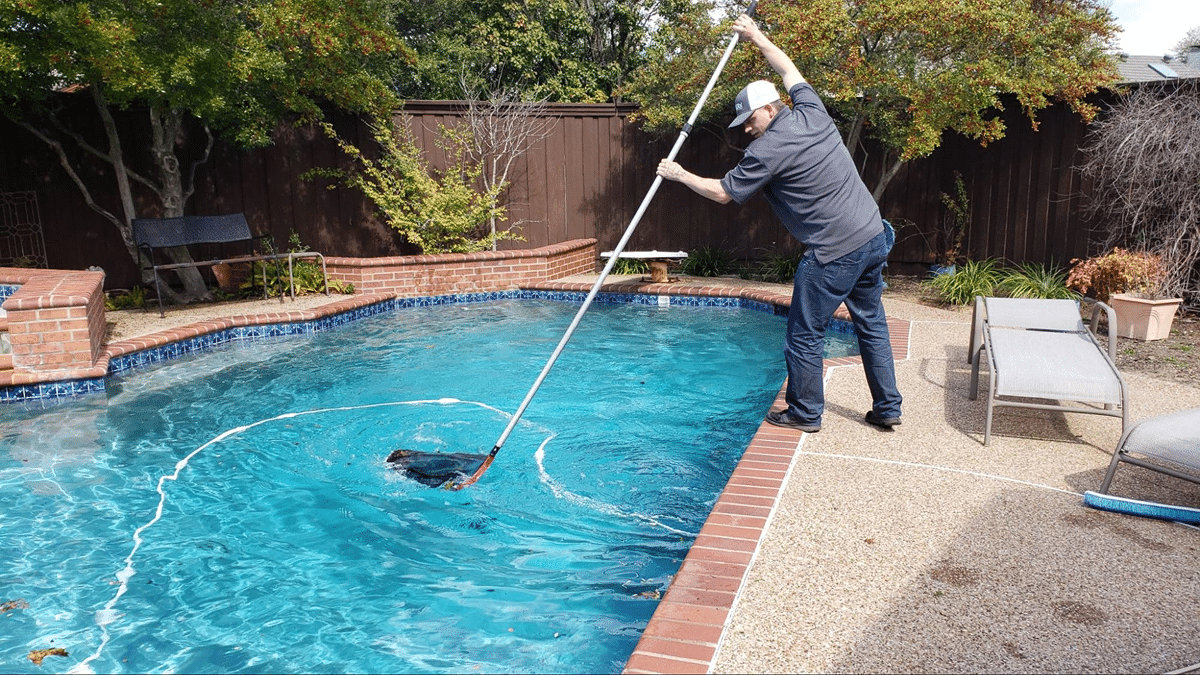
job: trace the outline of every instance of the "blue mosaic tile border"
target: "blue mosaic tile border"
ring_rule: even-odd
[[[20,285],[0,284],[0,304],[1,304],[14,294],[20,287]]]
[[[311,321],[236,327],[141,351],[128,354],[112,359],[109,364],[108,375],[121,374],[133,369],[212,349],[217,346],[238,341],[248,341],[295,335],[310,334],[346,325],[354,321],[399,309],[400,301],[393,299],[369,305]]]
[[[74,380],[5,387],[0,387],[0,403],[44,401],[80,396],[105,391],[104,379],[100,378]]]
[[[106,377],[125,373],[138,368],[205,351],[233,341],[266,339],[283,336],[308,334],[343,326],[363,318],[408,308],[512,300],[536,299],[575,303],[583,303],[588,293],[576,291],[508,290],[502,291],[391,299],[311,321],[230,328],[205,335],[117,357],[110,361]],[[741,298],[601,292],[593,302],[611,304],[661,305],[660,297],[667,297],[667,305],[678,306],[736,308],[786,315],[787,308],[775,304]],[[0,388],[0,403],[39,400],[78,396],[105,391],[105,378],[87,379]],[[829,329],[842,333],[854,334],[853,326],[849,322],[834,320]],[[13,293],[20,286],[0,286],[0,299],[5,298],[4,291],[11,288]]]

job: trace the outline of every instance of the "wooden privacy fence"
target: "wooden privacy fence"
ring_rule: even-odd
[[[953,192],[955,171],[961,174],[970,199],[971,223],[963,252],[970,257],[1064,265],[1088,254],[1089,224],[1082,213],[1087,188],[1075,170],[1087,126],[1065,106],[1054,106],[1039,113],[1040,130],[1034,131],[1020,113],[1004,112],[1008,136],[986,148],[952,133],[931,157],[911,162],[895,177],[880,202],[885,217],[904,224],[892,256],[893,263],[927,263],[934,260],[930,242],[944,213],[940,194]],[[676,132],[654,138],[630,120],[632,105],[560,104],[546,107],[556,121],[550,134],[518,160],[507,197],[509,220],[519,223],[524,241],[501,242],[500,249],[535,248],[571,240],[595,238],[602,253],[615,245],[651,185],[657,162],[669,152]],[[193,214],[245,213],[255,234],[271,234],[282,249],[293,231],[305,245],[330,256],[366,258],[416,253],[375,216],[372,205],[356,191],[301,177],[310,168],[335,166],[343,160],[340,149],[316,128],[280,125],[273,146],[244,152],[218,142],[209,161],[197,171],[197,189],[185,212]],[[49,266],[64,269],[105,268],[109,288],[139,284],[137,270],[113,226],[86,206],[80,194],[47,149],[25,131],[0,118],[0,191],[31,190],[37,193]],[[629,244],[628,249],[689,250],[717,246],[736,258],[759,260],[800,251],[760,195],[745,205],[717,205],[670,181],[661,187]],[[679,154],[679,162],[700,175],[719,177],[737,162],[748,136],[713,125],[695,128]],[[419,142],[436,164],[440,155],[435,142],[439,126],[456,124],[464,112],[462,102],[410,101],[405,110]],[[94,186],[93,197],[112,212],[120,213],[110,170],[94,165],[83,172]],[[140,112],[123,113],[121,124],[134,133],[132,164],[146,172],[151,164]],[[343,137],[364,147],[371,145],[369,130],[360,120],[341,116],[333,123]],[[160,216],[150,194],[137,192],[139,217]],[[857,152],[870,176],[882,152]],[[202,135],[193,129],[193,152],[202,147]]]

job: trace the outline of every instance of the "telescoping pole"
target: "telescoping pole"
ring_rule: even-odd
[[[487,469],[517,424],[581,321],[628,242],[664,179],[657,174],[650,188],[603,269],[556,347],[484,462],[471,477],[453,486],[454,490],[473,484]],[[725,49],[721,58],[690,116],[681,131],[667,158],[673,160],[689,135],[706,101],[737,44],[739,37],[734,33]],[[753,0],[744,13],[752,16],[758,0]]]

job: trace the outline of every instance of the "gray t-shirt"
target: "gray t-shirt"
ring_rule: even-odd
[[[821,265],[859,249],[883,231],[880,210],[859,175],[853,161],[824,106],[809,83],[801,82],[788,91],[794,108],[779,111],[763,134],[748,146],[740,163],[721,180],[722,188],[741,205],[761,188],[774,211],[794,237],[811,249]]]

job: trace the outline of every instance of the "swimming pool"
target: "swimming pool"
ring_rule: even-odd
[[[782,380],[782,319],[763,312],[596,304],[483,482],[460,493],[429,490],[388,471],[381,460],[393,448],[487,451],[575,311],[575,305],[541,301],[428,307],[389,313],[325,333],[225,347],[110,380],[108,392],[44,410],[14,407],[0,427],[0,497],[4,541],[17,563],[4,572],[4,591],[30,607],[7,612],[0,670],[24,671],[29,650],[61,646],[71,654],[46,666],[107,671],[430,671],[583,672],[619,669]]]

